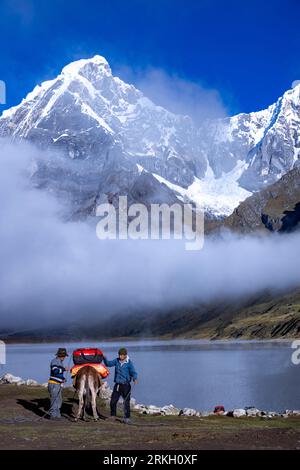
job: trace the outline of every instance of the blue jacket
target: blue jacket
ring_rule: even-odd
[[[119,358],[113,359],[115,360],[110,361],[105,358],[103,358],[103,360],[104,364],[108,367],[115,367],[115,373],[114,382],[118,384],[130,383],[132,379],[137,381],[137,374],[135,370],[134,366],[131,360],[130,360],[128,356],[125,361],[121,362]]]

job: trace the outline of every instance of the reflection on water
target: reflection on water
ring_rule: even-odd
[[[172,341],[132,341],[127,343],[129,354],[139,374],[139,384],[134,386],[133,395],[140,403],[163,405],[171,403],[179,407],[191,407],[201,410],[208,410],[220,403],[227,409],[254,405],[261,409],[280,411],[284,409],[300,409],[300,366],[293,365],[291,361],[291,342],[281,342],[239,341],[234,342],[193,340]],[[7,363],[1,372],[8,371],[23,378],[33,378],[41,382],[47,381],[49,364],[58,347],[64,344],[29,344],[7,345]],[[78,347],[89,346],[97,346],[104,350],[109,359],[116,357],[119,347],[125,345],[121,342],[96,342],[90,341],[86,343],[72,343],[66,345],[69,352]],[[113,372],[108,381],[112,384]],[[68,364],[68,359],[64,362]]]

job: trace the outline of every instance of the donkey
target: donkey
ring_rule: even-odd
[[[87,407],[91,405],[93,413],[94,420],[97,421],[99,417],[98,417],[96,405],[96,398],[102,384],[101,377],[99,373],[91,366],[83,366],[78,372],[76,376],[75,384],[75,388],[78,393],[79,399],[79,406],[77,415],[74,421],[78,421],[78,420],[83,413],[83,419],[85,419],[85,412]]]

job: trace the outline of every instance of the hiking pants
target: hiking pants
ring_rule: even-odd
[[[49,412],[50,416],[54,418],[61,417],[60,411],[62,404],[62,396],[61,385],[59,384],[53,384],[49,383],[48,386],[48,391],[50,395],[50,399],[51,403]]]
[[[120,396],[123,398],[124,402],[124,418],[130,418],[130,405],[131,391],[131,387],[130,383],[119,384],[115,383],[113,391],[111,398],[110,404],[111,412],[111,416],[116,416],[117,403],[118,403]]]

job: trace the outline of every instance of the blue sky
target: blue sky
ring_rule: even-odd
[[[198,83],[204,88],[217,90],[229,114],[259,110],[274,102],[295,80],[300,79],[300,0],[238,0],[15,0],[0,0],[0,29],[1,33],[0,52],[0,80],[5,80],[7,87],[7,107],[18,103],[37,83],[56,76],[64,65],[77,58],[93,56],[97,53],[106,57],[114,71],[131,70],[131,81],[135,82],[135,75],[150,67],[192,83]]]

